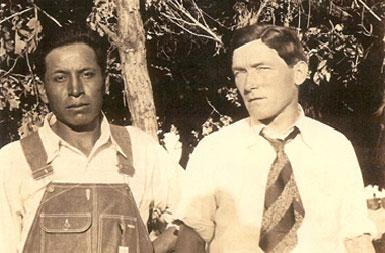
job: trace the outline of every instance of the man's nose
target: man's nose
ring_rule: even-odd
[[[251,71],[246,74],[246,76],[244,86],[245,93],[246,92],[250,92],[251,90],[259,88],[261,84],[261,77],[256,73],[252,71]]]
[[[84,90],[82,81],[80,77],[78,76],[72,76],[70,82],[68,86],[68,92],[69,96],[76,97],[78,97],[84,94]]]

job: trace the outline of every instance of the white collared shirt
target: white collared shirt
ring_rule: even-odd
[[[0,252],[14,253],[21,248],[27,236],[40,201],[45,191],[46,185],[50,182],[85,183],[127,183],[132,191],[143,221],[147,221],[149,213],[149,206],[152,200],[155,206],[163,210],[168,207],[172,212],[179,198],[181,178],[184,172],[162,147],[156,143],[153,139],[140,130],[134,127],[126,127],[130,136],[135,174],[131,177],[119,173],[117,168],[116,151],[123,153],[123,151],[111,136],[109,125],[104,117],[101,126],[101,135],[94,146],[88,157],[55,134],[49,125],[49,121],[56,120],[51,116],[46,119],[43,127],[39,128],[38,133],[42,140],[48,156],[48,162],[52,162],[54,172],[51,176],[38,180],[32,178],[30,168],[25,158],[19,141],[13,142],[3,147],[0,152]]]
[[[210,253],[248,253],[263,252],[258,246],[261,220],[263,212],[265,189],[268,172],[276,156],[274,149],[259,133],[263,126],[251,126],[251,119],[247,118],[226,127],[206,137],[201,141],[189,160],[182,198],[178,211],[178,217],[195,230],[208,242]],[[364,187],[360,169],[351,143],[341,134],[330,127],[307,117],[302,114],[295,124],[301,132],[296,138],[285,145],[285,151],[289,158],[305,210],[305,218],[298,232],[298,243],[293,253],[306,253],[345,252],[343,240],[367,233],[375,233],[375,227],[367,216],[366,204],[363,192]]]

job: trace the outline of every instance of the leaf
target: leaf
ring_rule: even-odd
[[[323,74],[324,78],[327,82],[329,82],[331,78],[331,72],[327,70],[329,69],[325,68],[320,72]]]
[[[3,38],[0,38],[0,58],[5,55],[7,51],[6,52],[5,45]]]
[[[15,48],[14,50],[15,54],[20,54],[18,55],[22,54],[23,51],[27,45],[27,43],[17,34],[19,33],[15,33]]]
[[[320,85],[321,80],[321,76],[319,72],[315,72],[313,78],[314,83],[318,85]]]
[[[5,110],[3,109],[7,106],[6,105],[5,101],[0,100],[0,110]]]
[[[10,111],[13,111],[13,109],[19,109],[20,101],[17,97],[13,97],[8,100],[10,107]]]
[[[322,69],[326,66],[327,60],[322,60],[318,65],[317,69],[320,70]]]
[[[34,38],[33,38],[29,41],[29,45],[27,49],[28,53],[32,53],[37,47],[37,40],[35,36]]]
[[[26,25],[27,25],[27,27],[31,29],[33,34],[37,35],[38,34],[42,32],[43,28],[40,23],[38,19],[36,18],[31,18]]]
[[[27,26],[29,28],[32,30],[31,33],[31,37],[28,48],[28,53],[32,53],[36,48],[39,35],[43,30],[43,28],[37,18],[33,18],[28,21]]]
[[[23,37],[28,37],[30,34],[30,32],[24,29],[19,29],[17,32]]]

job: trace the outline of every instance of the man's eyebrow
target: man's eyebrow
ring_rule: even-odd
[[[68,71],[61,69],[57,69],[53,71],[52,70],[51,74],[63,74],[68,73]]]
[[[258,63],[254,63],[250,65],[250,66],[254,68],[257,67],[262,66],[260,65],[265,65],[265,63],[261,62],[256,62]]]
[[[92,67],[86,67],[81,69],[77,72],[81,73],[87,71],[96,71],[96,68]]]
[[[245,67],[234,65],[236,66],[232,66],[232,70],[234,71],[235,70],[244,70],[245,68]],[[265,64],[261,62],[256,62],[258,63],[254,63],[249,66],[253,68],[260,66]]]
[[[232,70],[235,71],[240,70],[244,70],[245,68],[240,66],[234,65],[236,66],[232,66]]]

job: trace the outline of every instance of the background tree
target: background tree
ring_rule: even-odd
[[[106,33],[111,40],[114,46],[118,49],[122,76],[124,83],[124,87],[123,92],[125,96],[125,102],[128,106],[132,120],[133,125],[137,126],[155,137],[157,136],[157,123],[152,88],[147,67],[145,41],[145,33],[140,12],[140,4],[139,0],[115,0],[113,1],[99,0],[94,1],[94,8],[88,19],[90,26],[102,34]]]

